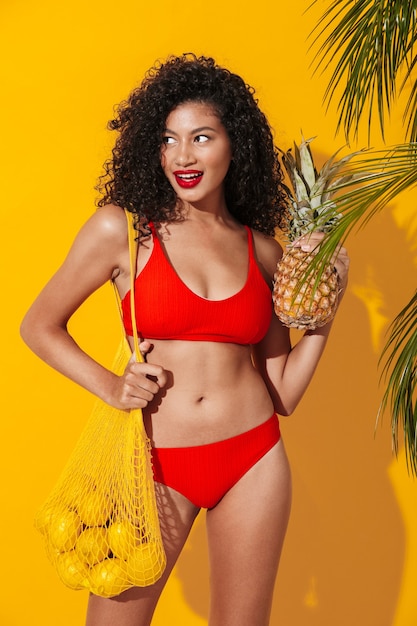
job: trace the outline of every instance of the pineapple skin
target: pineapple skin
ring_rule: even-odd
[[[273,299],[275,314],[285,326],[302,330],[313,330],[325,325],[332,320],[335,315],[338,306],[339,286],[338,274],[333,265],[329,264],[325,267],[318,285],[314,288],[316,275],[314,272],[309,275],[307,281],[304,276],[311,258],[311,253],[303,251],[299,248],[289,248],[279,262],[274,276]],[[297,288],[302,282],[302,285],[297,293]]]

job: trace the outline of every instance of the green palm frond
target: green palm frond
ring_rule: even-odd
[[[386,151],[367,151],[356,154],[354,159],[348,160],[337,174],[341,183],[337,184],[330,179],[334,195],[333,200],[337,208],[342,214],[330,233],[326,234],[322,244],[307,268],[307,276],[311,273],[317,273],[316,285],[326,264],[352,231],[365,226],[373,216],[384,208],[400,193],[417,185],[417,143],[399,144]],[[399,428],[403,429],[408,470],[417,477],[417,407],[416,388],[417,366],[417,292],[410,301],[398,315],[390,327],[386,344],[382,352],[380,362],[386,358],[382,377],[387,383],[379,411],[380,415],[389,410],[391,417],[393,448],[398,452]]]
[[[387,384],[380,408],[381,414],[388,410],[391,417],[392,438],[394,450],[398,453],[399,441],[399,428],[403,429],[407,465],[410,472],[417,476],[417,404],[416,393],[417,371],[417,291],[411,300],[395,319],[390,328],[390,336],[382,353],[380,362],[386,358],[382,373],[382,377]]]
[[[344,242],[350,233],[356,229],[364,227],[371,220],[373,216],[387,206],[400,193],[417,185],[417,143],[407,143],[394,146],[386,150],[365,151],[357,153],[353,159],[345,162],[344,167],[336,171],[334,177],[330,176],[328,183],[332,187],[333,201],[341,216],[332,229],[326,236],[318,252],[311,262],[307,272],[314,272],[318,267],[321,271],[334,253],[339,245]]]
[[[368,117],[368,136],[376,105],[382,136],[384,132],[385,120],[399,94],[411,85],[411,92],[404,113],[409,139],[414,143],[417,139],[417,98],[415,77],[417,29],[417,0],[333,0],[313,31],[315,37],[313,45],[319,47],[314,59],[317,69],[325,69],[335,64],[324,98],[328,103],[339,93],[338,88],[342,86],[342,93],[338,98],[339,121],[338,129],[343,126],[346,139],[353,133],[357,137],[360,120],[366,112]]]
[[[404,120],[407,124],[407,134],[415,137],[415,130],[417,127],[417,80],[412,85],[411,91],[407,102],[404,114]],[[404,89],[411,78],[412,73],[415,69],[417,62],[417,57],[414,57],[412,62],[407,72],[403,82],[402,89]]]
[[[320,274],[324,266],[351,232],[368,224],[372,217],[390,203],[403,191],[412,189],[417,182],[417,0],[329,0],[328,6],[312,33],[317,51],[313,61],[317,70],[333,69],[324,97],[328,104],[337,99],[339,117],[337,130],[343,129],[347,141],[352,134],[357,138],[361,119],[367,118],[369,140],[376,112],[383,138],[386,121],[394,106],[398,109],[400,102],[397,97],[404,92],[406,102],[403,112],[405,131],[404,143],[385,151],[366,151],[362,157],[348,163],[345,177],[338,185],[336,202],[343,215],[325,239],[307,271]],[[380,359],[386,359],[382,377],[387,384],[379,413],[389,410],[391,414],[393,448],[398,451],[399,429],[403,429],[408,470],[417,476],[416,388],[417,334],[417,293],[398,315],[390,327],[386,344]]]

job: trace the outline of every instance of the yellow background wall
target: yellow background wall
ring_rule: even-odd
[[[43,364],[20,341],[17,328],[26,309],[63,258],[77,230],[94,209],[94,186],[113,139],[105,129],[115,103],[123,99],[157,58],[188,51],[213,55],[256,87],[260,102],[275,129],[277,142],[285,149],[304,132],[305,136],[318,135],[313,147],[323,160],[343,144],[342,137],[334,138],[335,108],[326,113],[321,101],[326,79],[312,74],[306,38],[326,2],[304,14],[310,0],[261,0],[248,6],[234,0],[193,3],[86,0],[2,0],[0,7],[1,86],[1,250],[3,271],[1,448],[2,506],[0,537],[0,623],[5,626],[72,626],[82,624],[87,595],[64,588],[47,562],[40,541],[31,524],[35,512],[48,493],[79,435],[94,400]],[[294,416],[281,422],[293,469],[294,507],[274,599],[272,624],[288,626],[409,626],[417,622],[417,530],[416,483],[407,476],[402,453],[396,462],[391,455],[388,418],[374,430],[379,398],[377,360],[387,325],[415,288],[415,192],[401,199],[348,241],[352,259],[351,283],[334,329],[332,339],[312,386]],[[208,600],[206,552],[202,514],[154,617],[156,626],[206,625]],[[110,288],[92,297],[70,326],[80,344],[108,365],[117,344],[119,327]],[[399,114],[388,132],[389,142],[400,141],[402,136]]]

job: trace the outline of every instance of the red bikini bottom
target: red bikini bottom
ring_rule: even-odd
[[[220,501],[230,488],[280,440],[280,431],[278,418],[275,413],[267,421],[252,429],[236,436],[216,442],[198,446],[170,448],[152,448],[152,455],[154,480],[174,489],[183,495],[197,507],[211,509]]]

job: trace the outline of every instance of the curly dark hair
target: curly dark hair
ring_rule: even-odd
[[[228,210],[238,221],[268,235],[274,235],[275,229],[281,225],[287,202],[277,150],[273,141],[271,129],[254,96],[254,89],[246,84],[241,77],[216,64],[214,59],[188,53],[181,56],[171,56],[163,63],[158,63],[146,73],[144,80],[117,109],[117,116],[109,122],[108,128],[120,132],[109,160],[104,165],[105,172],[96,188],[102,195],[97,206],[113,203],[129,210],[138,215],[141,221],[173,221],[181,218],[181,208],[178,204],[178,199],[161,166],[160,151],[167,116],[179,105],[186,102],[202,102],[212,106],[228,133],[234,157],[225,180],[225,196]]]

